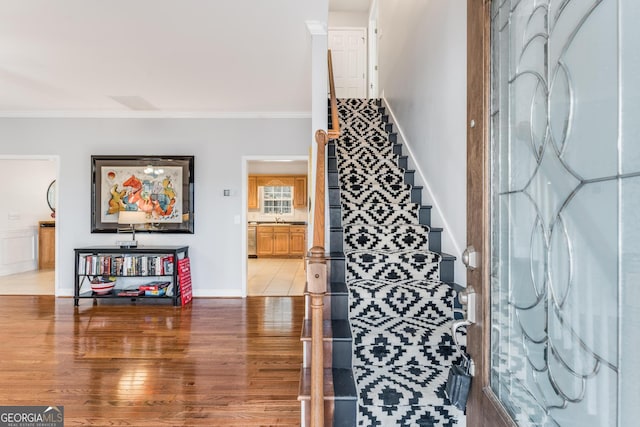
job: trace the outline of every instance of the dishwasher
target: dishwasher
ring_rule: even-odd
[[[248,223],[247,242],[247,252],[249,258],[257,258],[257,224],[253,223]]]

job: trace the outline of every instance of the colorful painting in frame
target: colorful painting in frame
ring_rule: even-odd
[[[194,156],[99,156],[92,156],[92,233],[117,232],[122,225],[117,223],[119,214],[123,210],[143,212],[146,214],[147,224],[136,227],[136,231],[175,233],[194,233],[193,218]]]

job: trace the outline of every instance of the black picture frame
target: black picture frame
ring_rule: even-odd
[[[92,155],[91,161],[91,233],[115,233],[123,226],[117,223],[117,213],[123,206],[127,210],[142,210],[148,213],[150,223],[136,226],[136,232],[183,233],[194,234],[194,156],[178,156]]]

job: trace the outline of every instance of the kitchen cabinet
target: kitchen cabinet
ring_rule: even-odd
[[[296,255],[303,256],[306,252],[306,226],[290,226],[290,230],[289,251],[290,255]]]
[[[265,256],[269,256],[274,254],[274,243],[273,228],[275,227],[257,226],[257,257]]]
[[[303,256],[306,252],[306,226],[302,225],[296,225],[281,224],[277,225],[258,225],[257,230],[257,257],[298,257]]]
[[[270,186],[284,186],[293,187],[293,208],[298,209],[307,207],[307,177],[304,175],[250,175],[248,178],[248,209],[259,209],[258,191],[259,187]]]
[[[256,176],[248,176],[248,209],[258,209],[258,191],[257,180]]]
[[[306,176],[295,176],[294,180],[293,207],[296,208],[303,208],[307,206],[307,180]]]
[[[290,237],[289,226],[274,226],[273,239],[274,242],[273,247],[273,254],[276,256],[289,256],[289,243]]]
[[[293,187],[294,183],[294,177],[290,175],[256,175],[257,181],[257,187],[270,186],[286,186]]]

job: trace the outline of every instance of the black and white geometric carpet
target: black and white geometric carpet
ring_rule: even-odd
[[[398,167],[398,161],[375,100],[341,99],[338,103],[341,135],[336,142],[346,271],[346,282],[349,293],[349,318],[353,339],[353,369],[358,395],[358,426],[464,426],[464,414],[449,404],[444,394],[445,383],[450,366],[462,358],[453,343],[450,330],[456,293],[450,286],[439,281],[441,255],[429,251],[429,227],[418,222],[419,205],[411,202],[411,187],[404,183],[404,170]],[[460,332],[459,341],[465,343],[464,332]]]

